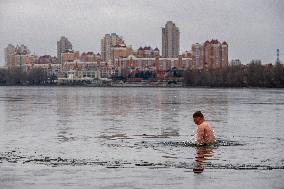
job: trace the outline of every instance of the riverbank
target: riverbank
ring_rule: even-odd
[[[222,89],[284,89],[284,87],[264,87],[246,86],[247,87],[241,86],[225,86],[227,87],[221,86],[199,86],[179,85],[149,85],[135,84],[115,85],[91,85],[93,84],[81,85],[71,84],[67,85],[47,84],[31,85],[23,84],[19,84],[1,85],[0,83],[0,87],[46,87],[84,87],[88,88],[88,87],[107,88],[203,88]]]

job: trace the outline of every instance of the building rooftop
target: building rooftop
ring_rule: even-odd
[[[226,41],[225,41],[221,44],[224,45],[228,45]]]

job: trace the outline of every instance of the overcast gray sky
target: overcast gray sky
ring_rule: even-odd
[[[251,59],[261,59],[264,63],[275,62],[277,47],[284,54],[284,1],[279,0],[161,0],[48,0],[0,0],[0,64],[4,64],[4,49],[9,43],[14,44],[24,44],[28,46],[30,50],[38,55],[50,54],[56,56],[56,43],[62,35],[66,36],[72,43],[75,50],[100,52],[100,40],[105,33],[110,33],[114,32],[123,37],[127,45],[132,45],[133,49],[140,46],[149,45],[161,49],[161,29],[169,19],[174,21],[180,30],[181,48],[181,52],[191,49],[191,45],[197,42],[202,43],[213,38],[222,41],[227,41],[229,45],[229,59],[240,59],[244,64],[248,63]],[[284,60],[284,55],[279,58]]]

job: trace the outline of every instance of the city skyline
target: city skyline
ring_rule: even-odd
[[[263,63],[274,63],[276,59],[276,49],[280,49],[280,54],[284,49],[284,24],[280,21],[284,14],[280,12],[284,7],[284,3],[280,1],[239,1],[235,2],[220,1],[216,2],[210,1],[195,2],[187,1],[179,1],[179,3],[174,3],[174,1],[138,1],[134,3],[130,1],[123,1],[119,3],[112,1],[81,1],[63,1],[59,2],[53,1],[35,1],[31,0],[25,1],[18,1],[0,2],[0,24],[5,27],[0,27],[1,40],[0,65],[4,65],[4,49],[9,43],[14,44],[25,44],[30,50],[38,55],[42,55],[49,54],[56,57],[56,43],[61,36],[66,36],[72,42],[74,50],[100,52],[100,41],[103,36],[108,33],[117,33],[123,37],[127,45],[132,45],[135,50],[142,46],[150,46],[162,49],[161,29],[168,20],[172,20],[179,28],[180,32],[180,54],[187,50],[191,50],[191,45],[197,43],[202,43],[207,40],[214,39],[218,39],[222,41],[227,41],[230,46],[229,60],[236,59],[240,59],[244,64],[248,63],[251,59],[261,59]],[[280,60],[284,61],[281,55]],[[93,7],[95,11],[91,11]]]

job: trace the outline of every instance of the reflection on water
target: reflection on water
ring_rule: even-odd
[[[214,153],[213,150],[213,146],[200,146],[196,147],[196,154],[195,161],[196,163],[194,169],[193,167],[193,172],[196,173],[201,173],[203,172],[205,167],[204,164],[206,160],[210,160],[211,156],[212,158]]]

